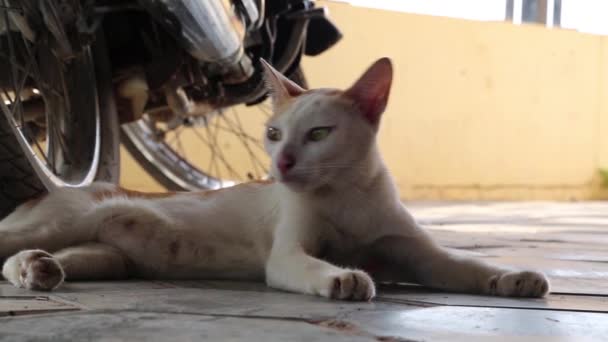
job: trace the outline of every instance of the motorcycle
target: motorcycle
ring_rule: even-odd
[[[119,174],[119,145],[121,141],[136,161],[162,185],[171,190],[215,189],[252,179],[264,178],[267,173],[260,133],[251,133],[251,127],[262,124],[270,114],[265,100],[267,95],[260,58],[264,59],[297,83],[307,86],[300,64],[302,55],[316,56],[332,46],[341,38],[340,32],[328,18],[325,9],[307,0],[0,0],[0,216],[4,216],[18,205],[57,187],[84,187],[95,181],[117,182]],[[194,152],[185,152],[184,145],[196,148]]]

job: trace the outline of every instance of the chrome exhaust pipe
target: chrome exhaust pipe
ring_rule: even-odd
[[[178,39],[184,48],[195,58],[205,62],[216,63],[231,66],[241,63],[244,55],[243,48],[243,41],[245,34],[245,28],[243,22],[231,8],[230,0],[140,0],[140,2],[160,23],[173,29],[178,24],[179,35]]]

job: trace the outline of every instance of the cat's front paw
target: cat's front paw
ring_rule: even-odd
[[[490,293],[496,295],[510,297],[532,297],[537,298],[544,297],[549,291],[550,286],[547,278],[543,273],[532,271],[516,271],[490,277],[489,284]]]
[[[348,270],[341,273],[330,278],[330,282],[329,297],[333,299],[363,301],[368,301],[375,296],[375,286],[371,277],[365,272],[357,270],[352,271]]]
[[[52,255],[42,250],[26,250],[18,253],[6,260],[2,269],[2,275],[15,286],[33,290],[49,291],[55,288],[61,284],[65,278],[65,274],[59,263],[54,259]]]

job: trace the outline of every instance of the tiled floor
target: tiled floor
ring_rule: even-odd
[[[69,341],[107,340],[116,341],[180,341],[184,340],[237,341],[535,341],[555,340],[567,341],[608,341],[608,203],[543,203],[409,204],[413,213],[444,244],[460,251],[496,261],[541,269],[552,278],[553,292],[546,300],[500,298],[441,293],[410,285],[381,286],[377,299],[370,303],[332,302],[324,299],[269,290],[262,284],[206,281],[178,282],[107,282],[71,283],[52,293],[27,292],[0,282],[0,317],[0,341],[27,341],[46,340]]]

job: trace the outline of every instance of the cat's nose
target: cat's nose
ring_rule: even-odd
[[[277,165],[281,173],[285,173],[294,167],[296,163],[295,157],[290,154],[281,154],[281,155],[278,161]]]

